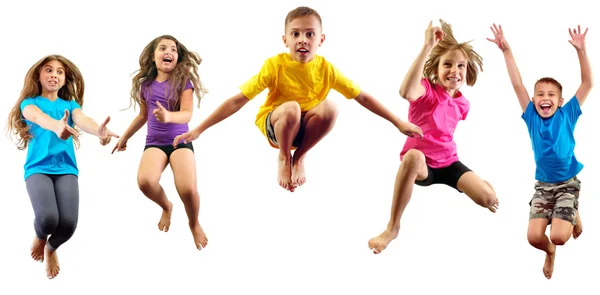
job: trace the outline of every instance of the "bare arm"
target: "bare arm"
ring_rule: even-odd
[[[60,124],[59,120],[55,120],[40,110],[37,106],[33,105],[27,105],[23,110],[23,116],[28,120],[36,124],[42,128],[53,132],[57,129],[59,124]]]
[[[169,123],[182,124],[189,123],[192,117],[193,111],[193,89],[187,89],[181,94],[180,101],[180,110],[173,112],[169,112]]]
[[[371,95],[363,91],[362,90],[355,99],[359,104],[373,113],[385,119],[391,123],[402,133],[408,136],[412,137],[417,136],[422,137],[422,133],[421,129],[417,126],[408,122],[405,122],[395,115],[388,109],[376,99]]]
[[[487,38],[487,40],[493,42],[502,50],[505,60],[506,65],[510,80],[517,97],[523,113],[526,109],[530,101],[530,98],[524,85],[519,71],[511,49],[503,34],[502,27],[494,25],[490,28],[494,34],[494,39]]]
[[[237,112],[245,105],[250,101],[241,93],[238,93],[224,102],[207,117],[203,122],[198,125],[195,129],[201,133],[216,124],[222,121]]]
[[[420,80],[423,78],[423,68],[431,51],[444,36],[443,30],[439,27],[432,27],[432,22],[430,22],[425,34],[425,42],[419,54],[411,66],[402,83],[399,92],[400,96],[409,101],[414,101],[425,94],[425,89]]]
[[[573,39],[568,41],[574,46],[577,52],[578,57],[580,65],[581,75],[581,84],[576,93],[576,97],[581,107],[586,99],[593,86],[593,80],[590,62],[589,62],[586,49],[585,42],[585,37],[587,33],[588,29],[587,29],[582,33],[579,25],[577,30],[573,30],[569,29],[569,32],[572,38]]]
[[[91,118],[84,114],[82,110],[79,108],[72,110],[72,118],[74,123],[85,132],[91,134],[95,136],[100,136],[99,129],[99,125]]]
[[[133,136],[137,131],[147,123],[147,107],[143,102],[140,106],[140,111],[139,113],[134,119],[128,128],[123,134],[121,137],[122,139],[127,140]]]

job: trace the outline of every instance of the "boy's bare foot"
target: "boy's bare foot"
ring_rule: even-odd
[[[198,250],[201,250],[207,246],[208,241],[207,237],[199,223],[198,222],[193,225],[189,226],[192,233],[194,240],[194,242]]]
[[[576,239],[581,235],[583,228],[581,220],[579,213],[579,211],[577,211],[576,215],[576,219],[575,221],[576,223],[573,228],[572,235],[574,239]]]
[[[168,208],[167,210],[163,210],[160,220],[158,224],[158,227],[160,231],[168,232],[170,226],[172,209],[173,205],[169,200],[168,204]]]
[[[398,236],[398,231],[394,231],[387,229],[385,231],[378,236],[369,240],[368,244],[370,249],[372,250],[374,254],[378,254],[382,252],[388,245],[388,244]]]
[[[291,154],[287,157],[283,157],[280,155],[278,159],[278,182],[281,187],[293,193],[294,189],[294,188],[291,183],[291,178],[292,174],[291,169]]]
[[[304,164],[302,159],[298,160],[294,160],[292,167],[292,174],[291,180],[292,186],[297,187],[302,185],[307,182],[306,181],[305,174],[305,169]]]
[[[45,251],[46,263],[46,272],[48,279],[52,279],[56,277],[59,273],[60,269],[58,258],[55,250],[51,250],[46,247],[44,251]]]
[[[44,250],[46,243],[47,239],[40,239],[36,236],[32,244],[31,249],[31,256],[35,261],[42,262],[44,261]]]
[[[554,264],[556,251],[556,246],[553,244],[551,244],[551,249],[550,253],[547,253],[546,256],[544,265],[543,270],[544,276],[549,280],[552,276],[554,268]]]

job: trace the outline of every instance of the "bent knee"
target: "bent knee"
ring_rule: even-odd
[[[321,101],[322,107],[320,111],[317,115],[321,117],[326,120],[328,119],[331,120],[335,120],[337,117],[339,113],[338,108],[334,102],[328,100],[324,100],[322,103]]]
[[[60,223],[60,230],[66,233],[73,234],[75,231],[77,227],[77,219],[73,218],[61,218]]]
[[[59,224],[59,220],[58,216],[54,215],[48,215],[43,217],[38,220],[42,232],[49,234],[53,233],[55,231]]]
[[[146,176],[141,175],[139,176],[138,177],[138,186],[140,190],[144,193],[148,193],[153,191],[157,189],[159,186],[159,181],[158,179],[154,179]]]
[[[417,168],[422,166],[426,164],[426,160],[425,156],[421,151],[414,149],[409,149],[404,155],[402,161],[405,165],[409,165],[409,166]]]
[[[297,101],[290,101],[284,103],[278,107],[277,107],[275,111],[277,114],[278,112],[277,117],[292,121],[294,121],[294,122],[299,120],[301,116],[301,108]]]
[[[529,231],[527,234],[527,237],[529,244],[535,247],[536,246],[542,245],[545,243],[545,239],[547,239],[547,238],[544,233],[544,232],[533,231]]]
[[[568,232],[559,232],[551,231],[550,236],[550,240],[553,244],[558,246],[566,244],[566,243],[569,239],[571,235],[572,230]]]

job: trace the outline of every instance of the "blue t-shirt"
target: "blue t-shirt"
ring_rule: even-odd
[[[61,139],[52,131],[44,129],[29,120],[25,119],[25,121],[30,128],[29,132],[32,136],[28,144],[28,148],[27,155],[24,167],[25,173],[24,178],[27,179],[30,175],[38,173],[45,174],[72,174],[78,177],[78,170],[72,137],[70,137],[66,140]],[[72,114],[74,109],[81,108],[79,104],[73,100],[69,101],[58,98],[54,101],[41,96],[33,98],[27,98],[23,100],[20,106],[22,112],[25,107],[29,105],[35,105],[44,113],[54,119],[59,120],[64,116],[65,109],[69,111],[68,125],[73,127]]]
[[[575,143],[574,134],[574,129],[579,117],[582,113],[577,98],[573,97],[563,106],[557,109],[556,113],[552,117],[544,119],[538,114],[532,101],[530,102],[522,116],[528,128],[534,154],[536,166],[536,180],[549,183],[556,183],[565,181],[577,175],[583,168],[583,164],[578,162],[574,154]]]

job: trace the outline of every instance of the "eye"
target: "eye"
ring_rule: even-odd
[[[307,34],[309,37],[312,37],[316,34],[314,32],[310,32]]]
[[[297,32],[292,32],[291,35],[295,37],[298,37],[299,35],[299,33]]]

